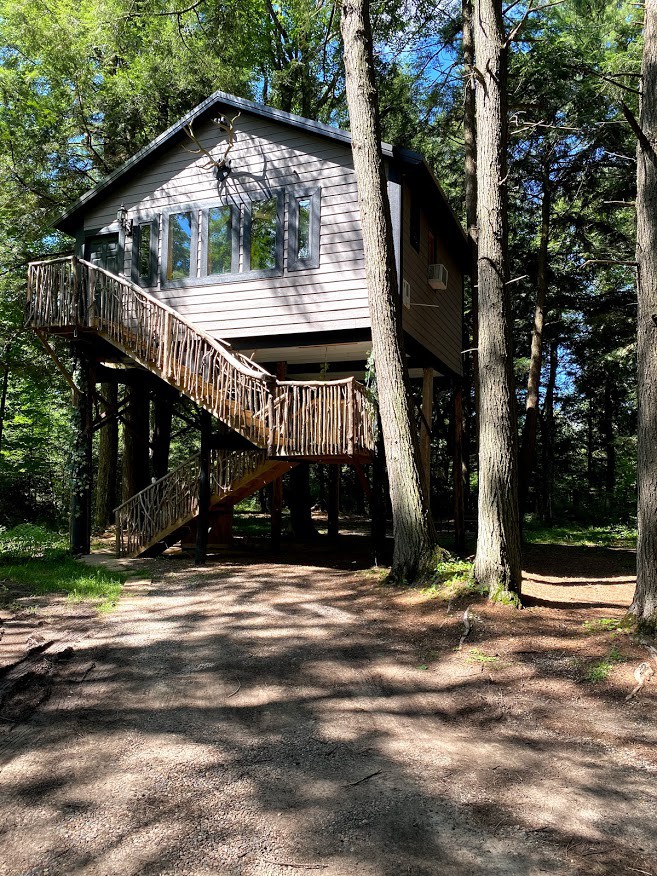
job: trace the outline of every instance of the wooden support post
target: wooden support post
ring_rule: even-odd
[[[74,416],[75,432],[72,459],[71,505],[70,530],[70,550],[73,555],[90,554],[91,528],[92,492],[93,413],[92,398],[94,387],[92,367],[85,352],[76,343],[73,347],[74,371],[75,383],[78,389],[73,395],[75,410]]]
[[[463,390],[461,381],[457,381],[454,386],[453,402],[454,406],[453,467],[454,517],[455,547],[457,551],[463,551],[465,547],[464,500],[464,479],[465,471],[463,461]]]
[[[275,551],[280,551],[282,524],[283,488],[283,481],[281,476],[273,481],[272,486],[271,511],[271,535],[272,549]],[[277,380],[285,380],[287,373],[287,363],[283,361],[279,361],[276,365],[276,376]]]
[[[273,481],[272,486],[271,515],[271,532],[272,548],[276,551],[280,550],[281,539],[282,521],[283,487],[283,483],[282,476]]]
[[[332,463],[329,467],[328,511],[328,536],[333,539],[337,538],[339,530],[339,505],[341,465]]]
[[[195,560],[196,565],[204,565],[206,561],[208,538],[211,491],[210,478],[210,454],[212,431],[211,415],[203,409],[200,411],[201,437],[199,487],[199,500],[196,539]]]
[[[430,510],[431,485],[431,431],[433,412],[434,381],[432,368],[423,368],[422,397],[422,418],[420,434],[420,441],[422,472],[422,483],[425,506]]]

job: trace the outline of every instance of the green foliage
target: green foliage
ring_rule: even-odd
[[[467,658],[467,662],[474,663],[493,669],[498,669],[502,667],[502,663],[497,655],[490,655],[477,648],[470,648]]]
[[[474,581],[472,563],[464,560],[459,560],[448,557],[437,562],[435,569],[435,577],[431,584],[421,591],[427,595],[446,601],[456,600],[469,595],[475,594],[482,595],[482,591]]]
[[[618,663],[625,662],[625,659],[615,646],[613,646],[606,657],[594,663],[588,667],[584,678],[591,683],[595,684],[605,681]]]
[[[614,524],[606,526],[582,526],[573,523],[547,527],[536,521],[526,522],[523,533],[527,542],[537,544],[558,544],[594,547],[619,547],[634,548],[636,544],[636,526],[621,524]]]
[[[40,526],[31,524],[21,524],[9,530],[0,527],[0,563],[4,563],[17,560],[41,558],[52,559],[59,558],[66,553],[68,545],[66,537],[60,533],[52,531]]]
[[[22,596],[36,596],[55,593],[65,593],[72,602],[89,601],[95,603],[98,611],[105,613],[112,610],[118,602],[125,576],[99,568],[93,569],[70,557],[61,556],[56,558],[31,559],[19,563],[13,562],[0,565],[0,573],[5,591],[14,595],[17,588]]]

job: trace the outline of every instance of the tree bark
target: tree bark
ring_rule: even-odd
[[[464,95],[464,170],[466,229],[468,241],[468,273],[470,281],[472,338],[472,377],[474,393],[474,436],[478,433],[479,402],[478,343],[477,234],[477,151],[476,128],[475,70],[474,17],[473,0],[462,0],[462,45],[465,82]]]
[[[522,516],[527,510],[527,500],[536,462],[536,444],[538,424],[540,380],[542,366],[543,344],[543,335],[546,313],[546,303],[548,284],[548,249],[550,237],[551,199],[551,183],[547,163],[544,167],[543,188],[541,210],[541,227],[538,257],[535,311],[531,342],[530,360],[520,461],[519,482],[519,507],[522,526]]]
[[[114,521],[114,509],[117,504],[117,468],[119,428],[116,413],[118,406],[118,386],[116,382],[100,384],[100,396],[109,403],[109,408],[101,402],[102,410],[102,415],[105,421],[99,431],[97,476],[96,481],[96,496],[94,522],[94,530],[102,532]]]
[[[125,412],[122,490],[123,502],[148,485],[149,481],[149,414],[148,391],[143,385],[135,384],[125,386],[126,400]]]
[[[606,461],[605,472],[605,502],[608,513],[612,510],[614,502],[615,484],[616,460],[614,433],[614,402],[610,375],[605,378],[603,410],[603,437]]]
[[[2,385],[0,393],[0,448],[1,450],[3,437],[5,416],[6,414],[6,405],[10,367],[8,356],[3,364]]]
[[[476,91],[478,168],[478,328],[480,403],[479,498],[477,550],[475,561],[475,577],[488,591],[491,599],[514,603],[518,601],[521,585],[521,574],[517,479],[517,432],[512,367],[511,308],[507,281],[507,114],[506,99],[507,53],[503,29],[501,0],[478,0],[475,7],[475,43],[477,68],[483,78]]]
[[[549,353],[549,367],[544,404],[543,414],[541,422],[542,432],[543,464],[543,481],[541,499],[541,518],[545,524],[552,525],[553,519],[554,454],[554,397],[558,364],[558,340],[554,339],[550,342]]]
[[[74,440],[72,452],[70,538],[70,550],[73,555],[90,554],[93,473],[92,468],[93,440],[93,414],[91,394],[94,384],[90,362],[86,354],[79,346],[73,344],[73,372],[75,384],[80,390],[74,396],[74,414],[73,418]]]
[[[353,160],[357,183],[363,241],[373,348],[393,517],[394,551],[390,576],[393,581],[414,581],[432,574],[434,535],[430,516],[423,502],[420,473],[418,443],[412,427],[412,415],[404,355],[391,221],[384,166],[382,159],[377,94],[375,84],[369,11],[366,0],[343,0],[341,21],[346,75],[346,92],[351,128]]]
[[[338,463],[329,466],[328,514],[328,537],[332,539],[338,538],[339,529],[340,480],[341,467]]]
[[[655,151],[657,140],[657,0],[645,0],[644,46],[643,50],[640,125],[647,142],[640,142],[637,149],[637,246],[636,250],[638,307],[637,374],[638,421],[637,428],[637,479],[638,493],[637,516],[638,533],[637,550],[637,586],[630,610],[642,624],[657,626],[657,440],[657,331],[654,318],[657,311],[657,158]]]

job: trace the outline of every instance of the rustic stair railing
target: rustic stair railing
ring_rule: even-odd
[[[200,461],[200,454],[196,454],[130,498],[115,510],[116,528],[116,547],[118,556],[135,555],[157,540],[162,539],[196,516],[198,509]],[[233,451],[213,450],[211,454],[210,475],[211,492],[213,504],[228,496],[240,482],[254,476],[267,459],[264,452],[256,450]]]
[[[68,257],[30,263],[25,324],[36,329],[74,330],[81,327],[95,330],[122,351],[164,379],[271,456],[316,458],[349,457],[374,451],[374,406],[363,386],[351,378],[339,381],[298,382],[277,380],[256,363],[196,327],[183,316],[131,282],[82,259]]]

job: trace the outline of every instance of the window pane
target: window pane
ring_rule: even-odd
[[[169,218],[169,240],[168,244],[169,252],[167,275],[168,279],[173,280],[182,279],[190,277],[191,259],[191,212],[172,214]]]
[[[139,235],[138,239],[139,243],[138,254],[138,273],[139,277],[149,279],[151,272],[150,248],[151,228],[151,224],[143,224],[139,226]]]
[[[251,270],[262,270],[275,268],[277,264],[277,201],[275,197],[266,200],[252,203],[251,212]]]
[[[311,221],[311,206],[312,202],[310,198],[302,198],[297,201],[298,214],[297,237],[297,259],[303,260],[311,258],[311,241],[310,237]]]
[[[231,207],[226,206],[208,210],[208,251],[207,274],[219,274],[231,272],[232,263],[232,224]]]

